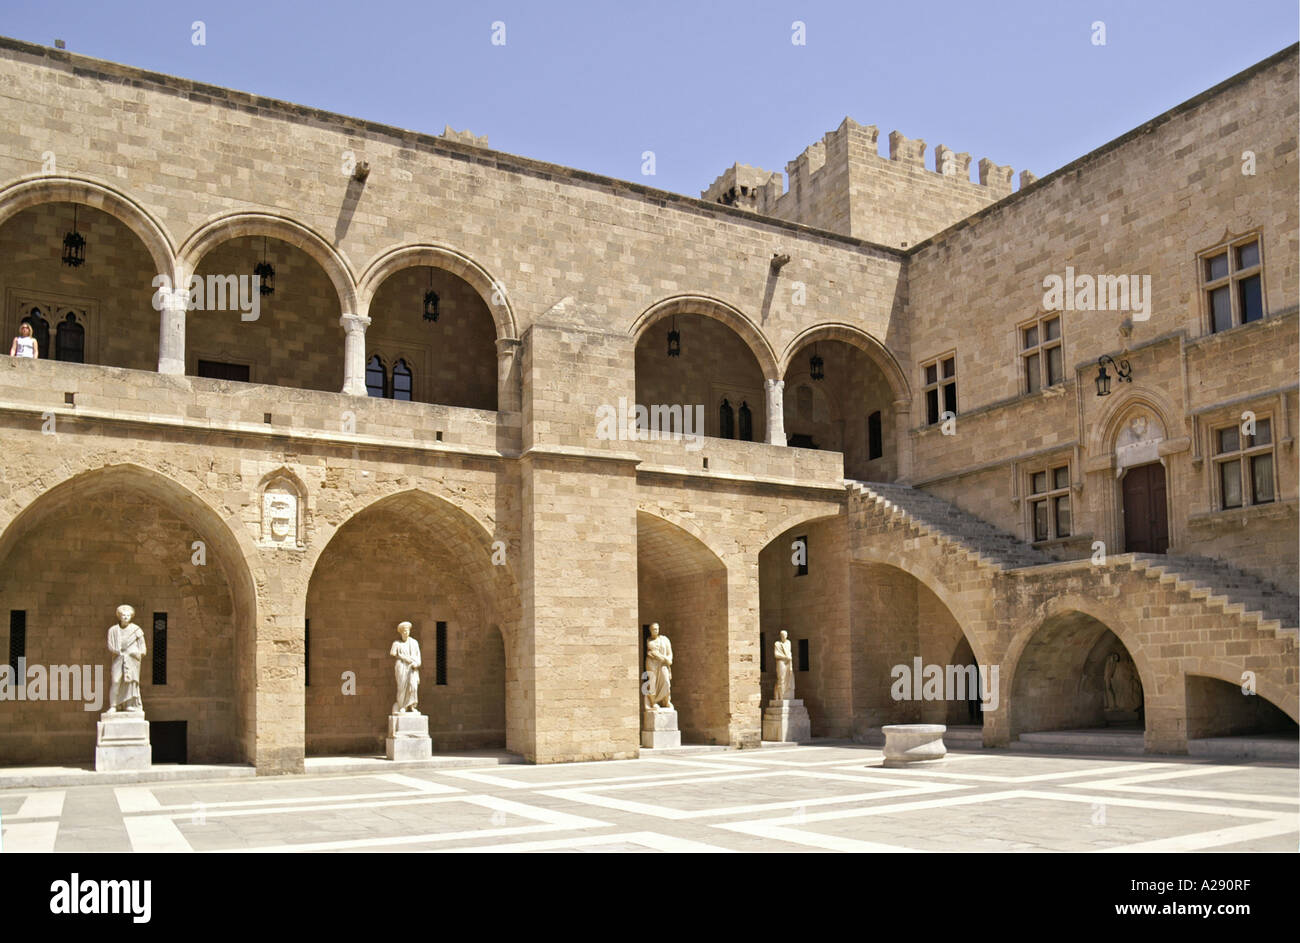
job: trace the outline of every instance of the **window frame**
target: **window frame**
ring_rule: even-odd
[[[1268,312],[1264,274],[1265,259],[1261,232],[1257,230],[1235,236],[1227,235],[1215,246],[1197,253],[1196,258],[1196,276],[1201,301],[1203,330],[1205,335],[1221,334],[1254,321],[1244,321],[1239,287],[1245,280],[1257,276],[1259,281],[1260,301],[1260,315],[1258,321],[1267,320]],[[1221,288],[1228,288],[1230,325],[1220,330],[1215,327],[1213,305],[1211,299],[1212,293]],[[1208,278],[1208,262],[1220,255],[1227,255],[1228,273],[1215,279]],[[1239,250],[1252,244],[1257,246],[1258,261],[1252,266],[1238,269]]]
[[[929,428],[941,424],[943,414],[947,409],[947,388],[952,387],[952,406],[951,411],[954,415],[959,415],[957,381],[956,351],[954,347],[946,352],[920,362],[919,386],[921,390],[926,419],[923,428]],[[931,392],[936,394],[937,416],[932,422],[929,412],[929,397]],[[942,366],[950,360],[952,364],[952,374],[945,377]],[[934,366],[936,379],[932,382],[927,381],[927,370]]]
[[[1029,542],[1035,544],[1068,539],[1078,535],[1074,516],[1072,463],[1070,457],[1060,457],[1046,461],[1041,461],[1025,470],[1025,504]],[[1065,498],[1070,516],[1070,532],[1065,534],[1059,534],[1057,508],[1060,498]],[[1036,525],[1036,507],[1039,503],[1047,506],[1048,537],[1039,537]],[[1034,477],[1039,474],[1047,475],[1046,490],[1039,492],[1034,491]],[[1056,472],[1065,471],[1065,485],[1056,486]]]
[[[1064,347],[1064,329],[1062,312],[1056,311],[1042,313],[1017,325],[1016,338],[1020,368],[1019,379],[1021,394],[1028,395],[1066,383],[1066,357]],[[1060,348],[1060,377],[1049,383],[1050,350]],[[1029,358],[1038,356],[1037,370],[1039,385],[1034,389],[1029,379]],[[1046,336],[1046,325],[1053,321],[1057,322],[1057,336],[1049,340]],[[1033,346],[1025,346],[1025,334],[1031,330],[1037,330],[1037,340]]]
[[[1241,421],[1208,423],[1209,445],[1207,451],[1211,475],[1211,486],[1215,511],[1242,511],[1279,502],[1277,473],[1278,469],[1277,450],[1277,419],[1271,412],[1255,415],[1256,436],[1246,436],[1241,430]],[[1272,470],[1272,495],[1267,501],[1256,500],[1252,459],[1268,454]],[[1226,505],[1221,467],[1235,460],[1239,466],[1241,504]],[[1238,447],[1231,451],[1219,451],[1219,433],[1234,428],[1238,437]],[[1257,439],[1259,424],[1268,422],[1269,440],[1266,444],[1246,444],[1245,439]]]

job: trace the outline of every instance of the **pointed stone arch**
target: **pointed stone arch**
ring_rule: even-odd
[[[825,341],[841,341],[864,352],[885,376],[894,394],[895,400],[911,401],[911,393],[906,374],[891,351],[882,343],[864,330],[842,322],[831,322],[814,325],[802,331],[788,343],[781,356],[779,363],[780,377],[785,377],[795,356],[805,347],[813,343]]]

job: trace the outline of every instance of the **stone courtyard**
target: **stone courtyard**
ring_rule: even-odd
[[[356,773],[25,789],[0,788],[5,852],[374,852],[378,851],[511,852],[1295,852],[1300,836],[1295,768],[1288,765],[1182,759],[1119,758],[957,751],[939,765],[921,769],[884,769],[878,749],[826,741],[812,745],[646,757],[634,760],[535,766],[497,762],[495,757],[463,756],[440,768],[383,767],[378,761]]]

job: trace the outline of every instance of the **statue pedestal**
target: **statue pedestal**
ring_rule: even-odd
[[[681,741],[676,709],[659,708],[652,710],[644,710],[642,716],[641,746],[646,749],[660,749],[681,747]]]
[[[764,710],[762,717],[762,737],[763,741],[786,742],[795,742],[811,740],[811,727],[809,714],[801,698],[789,700],[772,700]]]
[[[152,764],[152,751],[149,738],[149,725],[142,711],[103,712],[97,726],[97,741],[95,755],[95,771],[148,770]]]
[[[410,711],[397,714],[390,714],[388,720],[388,736],[386,740],[386,755],[388,759],[397,761],[430,759],[432,755],[431,739],[428,733],[428,716]]]

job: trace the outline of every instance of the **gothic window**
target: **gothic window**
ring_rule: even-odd
[[[59,322],[56,332],[56,342],[55,359],[63,362],[84,363],[85,337],[85,330],[74,312],[69,311],[63,321]]]
[[[370,397],[384,397],[386,392],[386,369],[380,357],[376,354],[368,360],[366,368],[366,382],[367,392]]]
[[[412,372],[404,359],[399,359],[393,367],[392,382],[392,398],[405,401],[412,401],[413,380]]]
[[[950,412],[955,415],[957,411],[957,396],[955,372],[955,354],[949,354],[922,364],[924,379],[924,394],[926,399],[927,425],[939,424],[943,412]]]
[[[719,434],[721,438],[731,439],[735,437],[735,423],[734,410],[727,399],[724,398],[719,409]]]
[[[1030,474],[1030,497],[1029,504],[1033,529],[1033,541],[1039,541],[1066,537],[1071,534],[1070,490],[1069,466],[1065,465],[1035,471]]]
[[[752,413],[746,401],[742,401],[739,411],[739,439],[743,441],[753,441],[753,430]]]
[[[1020,326],[1022,372],[1025,378],[1025,392],[1030,393],[1062,382],[1064,378],[1060,315],[1050,315]]]

